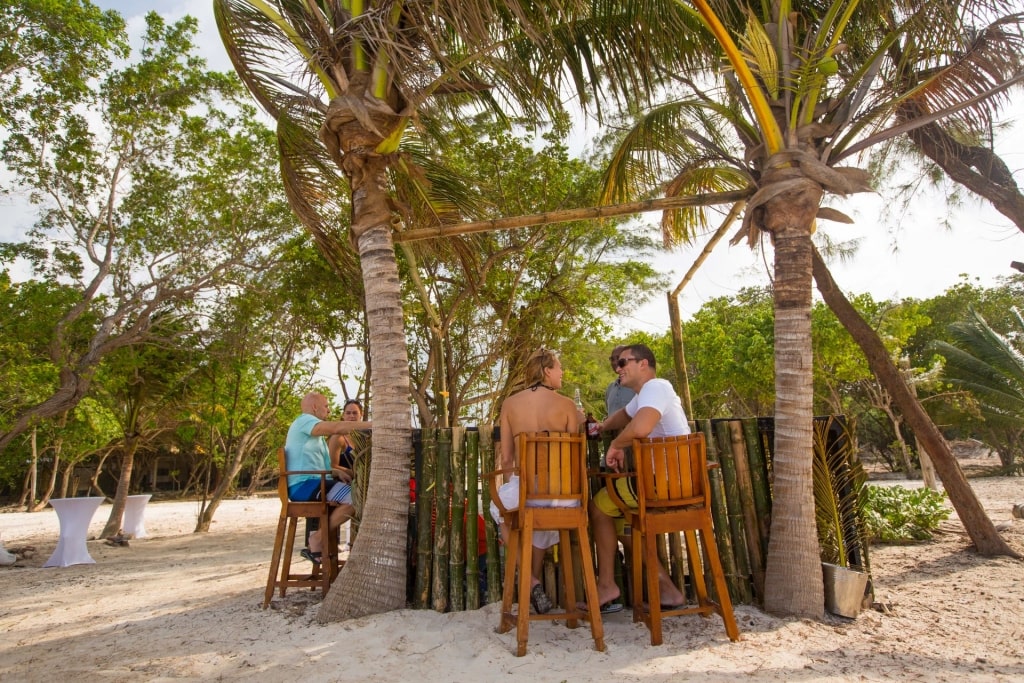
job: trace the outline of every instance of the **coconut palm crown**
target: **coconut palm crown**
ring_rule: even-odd
[[[815,528],[812,483],[813,408],[810,315],[812,285],[812,235],[821,219],[853,222],[846,214],[822,204],[825,197],[872,191],[869,171],[852,164],[860,154],[934,121],[953,121],[965,136],[983,129],[1000,97],[1024,79],[1021,18],[1010,2],[925,0],[805,2],[782,0],[753,4],[723,0],[679,0],[695,9],[705,23],[707,49],[719,61],[710,68],[680,69],[673,97],[641,114],[625,134],[607,170],[606,201],[624,201],[651,194],[683,195],[738,189],[750,193],[741,230],[732,240],[758,245],[766,234],[774,253],[776,423],[772,524],[766,571],[765,608],[776,613],[821,617],[824,600]],[[708,217],[691,209],[666,212],[662,225],[667,241],[687,241]]]
[[[417,227],[455,220],[472,212],[471,195],[457,190],[461,184],[426,172],[431,149],[442,143],[443,132],[476,106],[539,119],[562,112],[562,101],[571,94],[588,111],[599,112],[609,101],[633,102],[652,89],[659,70],[650,65],[697,34],[697,16],[672,1],[602,2],[571,0],[213,0],[218,27],[236,71],[263,108],[276,120],[283,179],[291,204],[339,275],[339,282],[323,285],[362,287],[367,311],[373,409],[373,463],[359,536],[345,568],[319,613],[320,620],[336,620],[405,607],[407,487],[411,447],[409,371],[394,234],[415,221]],[[347,236],[339,218],[348,206],[352,214]]]

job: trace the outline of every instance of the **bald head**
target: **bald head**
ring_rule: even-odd
[[[309,392],[302,400],[300,404],[300,408],[303,413],[310,414],[315,416],[322,420],[327,418],[328,412],[328,403],[326,397],[321,394],[314,392]]]

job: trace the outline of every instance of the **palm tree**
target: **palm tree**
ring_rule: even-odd
[[[787,0],[755,4],[691,0],[730,67],[716,79],[707,70],[684,72],[679,82],[690,94],[646,112],[626,136],[608,171],[608,201],[615,201],[654,191],[683,195],[710,190],[746,189],[751,193],[741,231],[732,242],[745,238],[754,247],[766,236],[774,249],[776,420],[773,516],[767,562],[765,606],[771,612],[816,617],[823,613],[823,590],[813,515],[812,468],[812,374],[810,324],[813,236],[819,218],[851,222],[843,213],[821,205],[826,194],[843,196],[871,190],[867,170],[838,164],[871,147],[946,116],[970,117],[985,101],[1024,78],[1006,61],[952,59],[949,26],[960,27],[975,10],[1000,6],[999,1],[954,3],[939,0],[914,3],[870,2],[795,3]],[[689,239],[703,215],[678,212],[664,222],[670,238]],[[908,61],[922,65],[916,85],[896,95],[878,85],[900,78]],[[902,114],[908,101],[926,107],[922,115],[909,120]]]
[[[981,417],[988,423],[996,425],[1009,425],[1017,429],[1024,427],[1024,355],[1021,349],[1021,336],[1024,332],[1024,320],[1017,309],[1013,311],[1016,328],[1010,335],[1002,335],[993,330],[981,314],[971,308],[970,319],[949,327],[954,343],[939,341],[933,343],[931,347],[945,358],[944,377],[957,387],[970,391],[976,399]]]
[[[593,3],[582,0],[215,0],[214,7],[221,36],[238,74],[262,106],[276,120],[283,178],[292,206],[343,280],[359,272],[365,294],[370,346],[374,460],[359,539],[342,574],[320,611],[320,620],[341,619],[400,608],[405,604],[405,542],[408,466],[411,447],[408,358],[393,233],[415,219],[419,228],[457,214],[454,194],[439,201],[440,190],[451,184],[425,182],[427,174],[415,165],[413,151],[428,152],[446,125],[455,125],[469,106],[513,109],[536,120],[546,113],[560,111],[564,92],[575,91],[584,107],[600,109],[603,96],[621,97],[647,90],[653,71],[645,67],[661,50],[677,49],[688,16],[670,1]],[[337,226],[347,196],[351,205],[350,238],[358,253],[358,267]],[[651,18],[669,31],[651,31]],[[613,11],[610,15],[595,15],[597,9]]]

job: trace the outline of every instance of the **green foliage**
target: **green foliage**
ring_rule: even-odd
[[[815,510],[821,561],[846,567],[851,566],[851,556],[854,551],[863,552],[865,543],[860,520],[864,497],[863,492],[866,475],[854,452],[852,440],[845,424],[833,417],[825,421],[815,421],[814,459],[812,469]],[[864,563],[863,555],[859,564]]]
[[[953,511],[944,504],[945,494],[924,488],[907,489],[899,485],[888,487],[871,485],[866,487],[866,495],[864,517],[869,536],[872,541],[891,543],[928,540],[941,521],[948,519]]]

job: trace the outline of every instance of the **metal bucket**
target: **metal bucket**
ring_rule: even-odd
[[[867,585],[868,574],[858,570],[827,563],[822,563],[825,597],[825,607],[828,612],[845,617],[854,618],[859,614]]]

